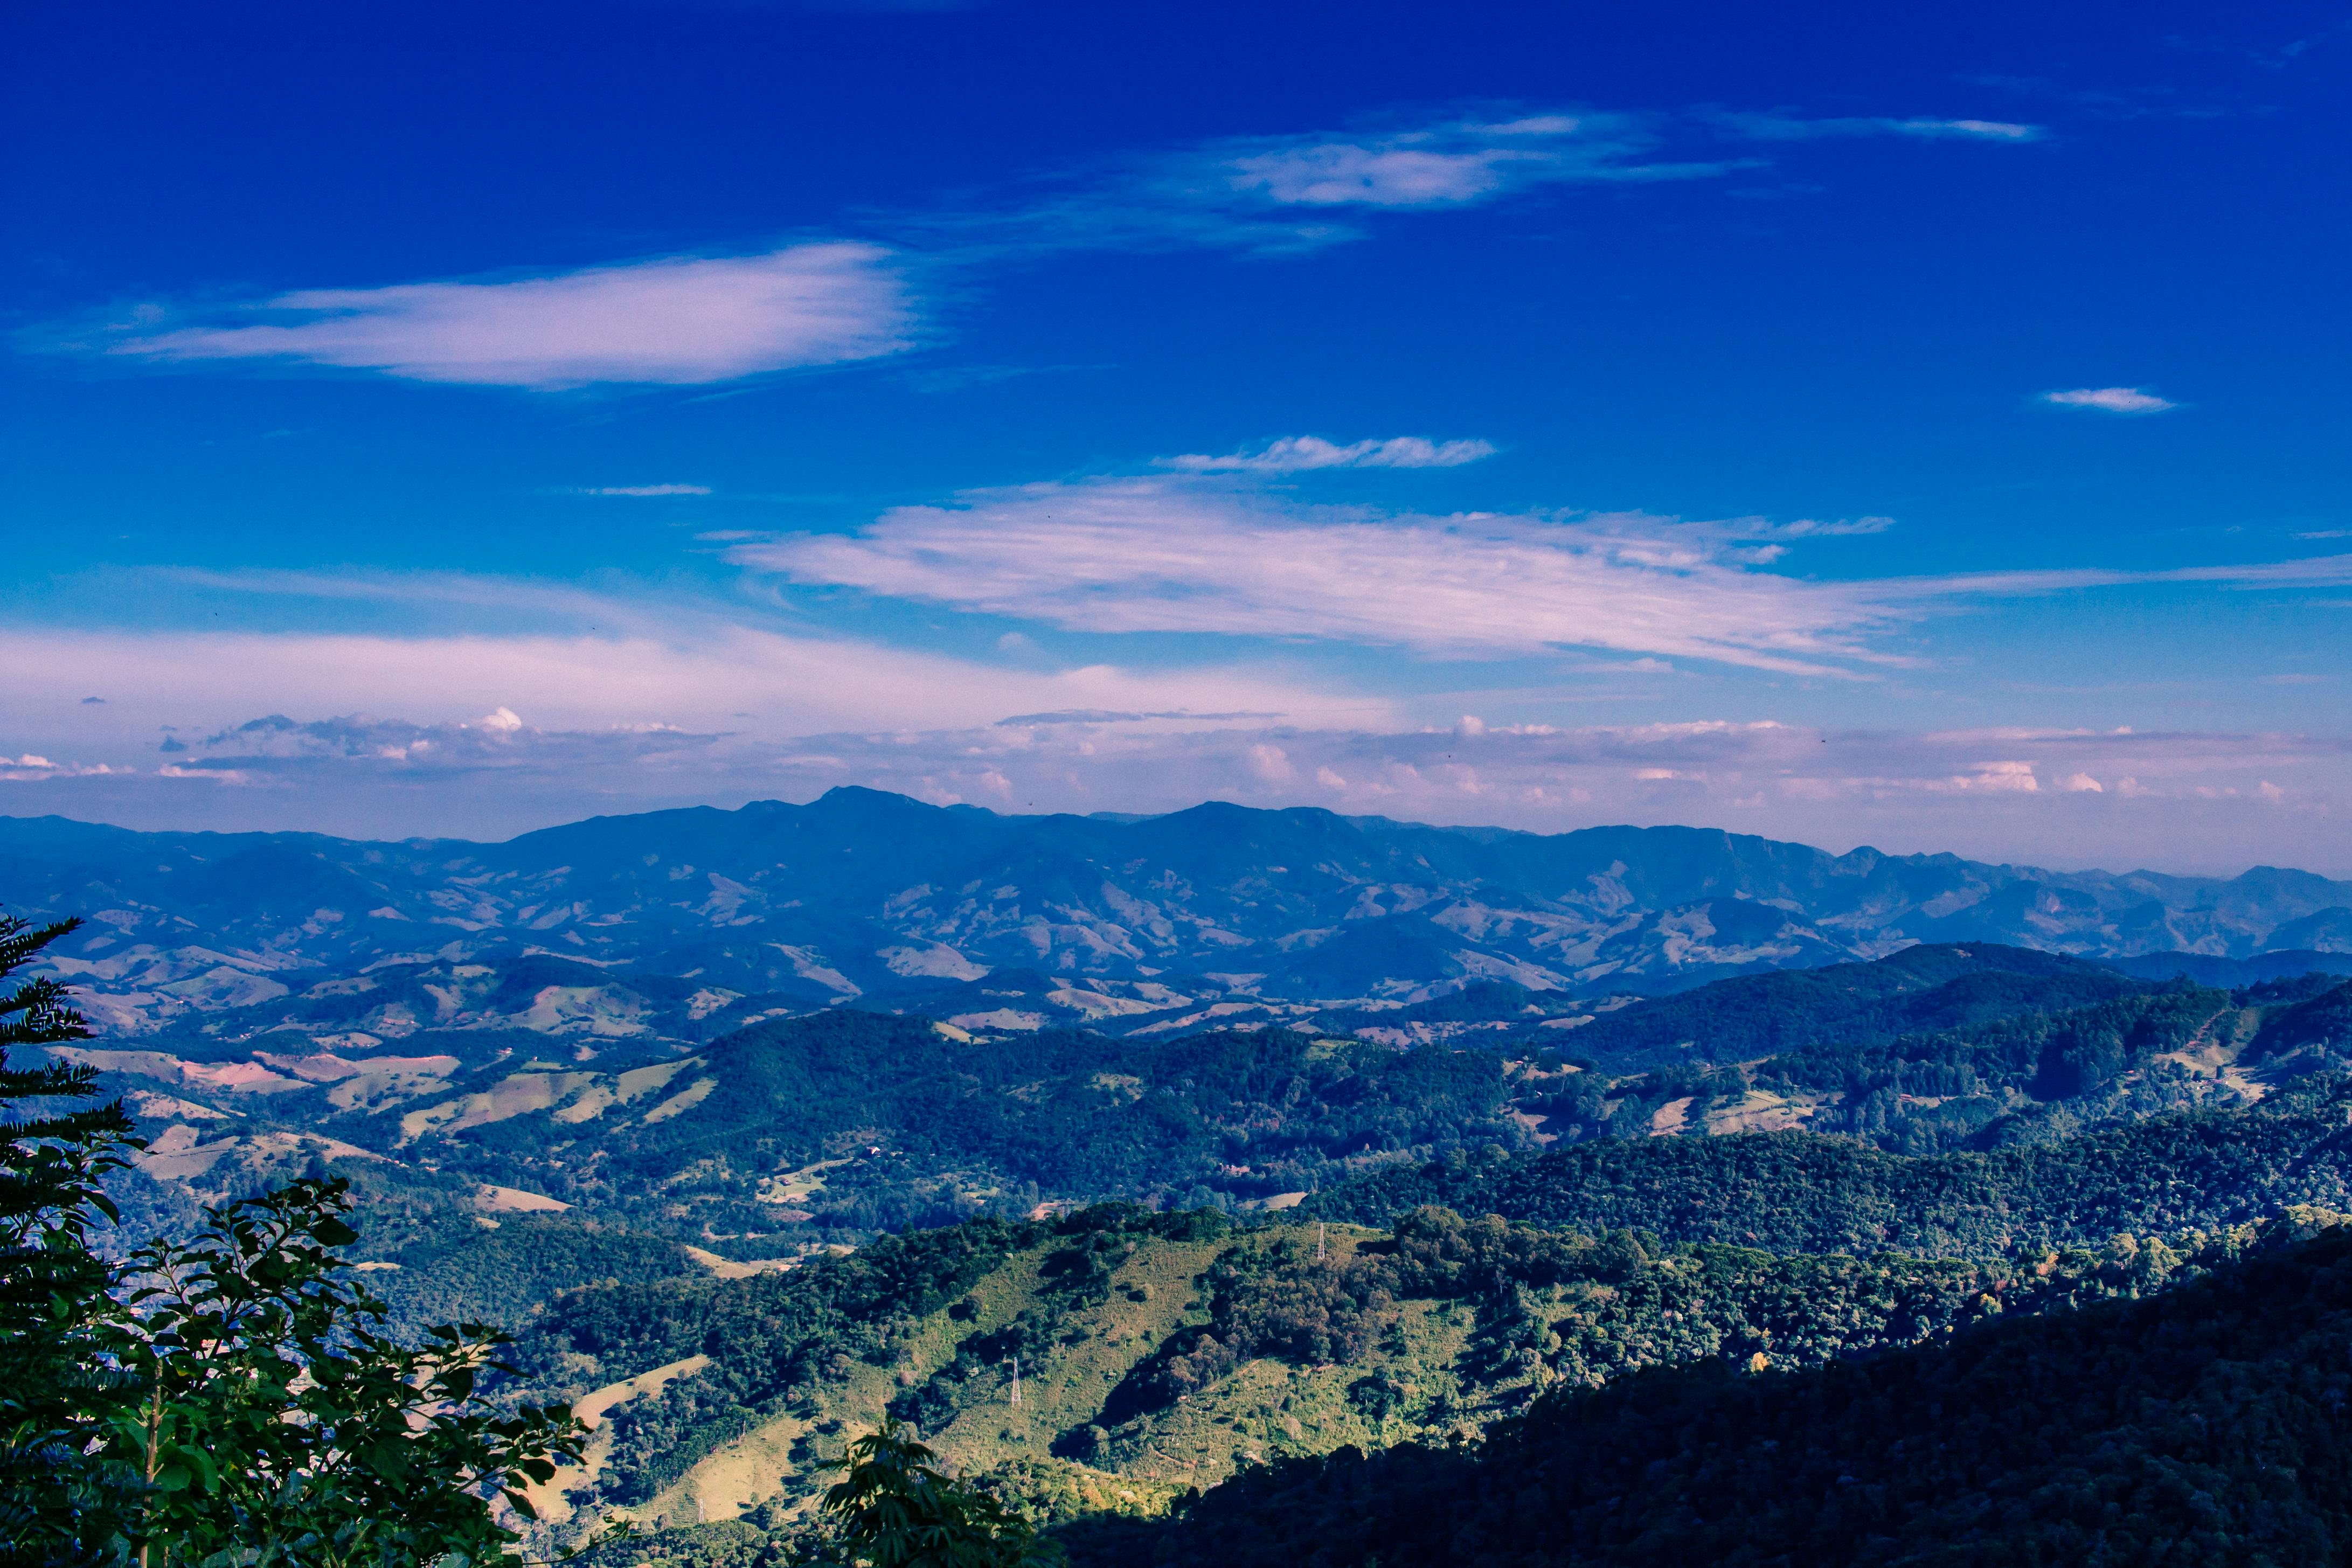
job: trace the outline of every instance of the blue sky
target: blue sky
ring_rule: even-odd
[[[1060,5],[817,8],[736,3],[51,9],[12,21],[0,491],[13,570],[0,598],[0,810],[169,826],[496,835],[599,811],[814,794],[849,782],[1007,809],[1166,809],[1208,797],[1552,829],[1613,821],[1701,823],[1830,845],[2207,871],[2265,861],[2352,872],[2352,390],[2346,385],[2349,12],[2319,6],[1689,6]]]

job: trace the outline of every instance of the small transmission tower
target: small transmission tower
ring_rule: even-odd
[[[1011,1366],[1011,1383],[1009,1402],[1013,1405],[1017,1406],[1022,1404],[1018,1355],[1008,1357]]]
[[[1325,1232],[1324,1221],[1318,1220],[1318,1247],[1316,1256],[1318,1262],[1326,1260]]]

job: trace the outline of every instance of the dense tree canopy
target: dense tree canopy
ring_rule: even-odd
[[[1918,1158],[1888,1153],[1859,1142],[1794,1131],[1717,1137],[1589,1141],[1524,1157],[1462,1157],[1362,1178],[1308,1199],[1303,1212],[1376,1225],[1426,1204],[1538,1225],[1598,1230],[1645,1226],[1672,1239],[1748,1244],[1780,1252],[1901,1251],[1930,1256],[2002,1257],[2022,1247],[2095,1244],[2117,1232],[2146,1234],[2220,1228],[2301,1203],[2352,1209],[2352,1151],[2341,1136],[2352,1110],[2352,1079],[2324,1074],[2252,1108],[2171,1113],[2089,1131],[2052,1143]]]
[[[355,1241],[344,1183],[312,1180],[214,1210],[192,1237],[158,1239],[121,1258],[107,1251],[105,1227],[117,1217],[102,1184],[137,1146],[120,1104],[21,1117],[20,1103],[90,1099],[91,1074],[73,1067],[11,1070],[0,1056],[0,1551],[23,1563],[182,1562],[387,1567],[495,1561],[517,1538],[500,1509],[530,1510],[520,1487],[552,1475],[554,1459],[576,1456],[578,1428],[563,1409],[527,1404],[499,1409],[480,1395],[505,1337],[482,1323],[432,1329],[413,1347],[381,1332],[384,1309],[357,1281],[340,1251]],[[21,1046],[79,1037],[85,1031],[53,980],[33,979],[0,998],[0,1045]],[[0,979],[24,964],[66,929],[0,921]]]

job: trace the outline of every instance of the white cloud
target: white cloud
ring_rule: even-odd
[[[1155,459],[1158,467],[1190,472],[1284,473],[1337,468],[1430,468],[1456,467],[1491,457],[1497,448],[1483,439],[1455,439],[1440,442],[1419,437],[1366,439],[1341,446],[1313,435],[1276,439],[1258,451],[1218,456],[1190,454]]]
[[[2000,598],[2112,586],[2208,584],[2245,591],[2352,585],[2352,553],[2271,562],[2136,571],[2104,568],[2048,569],[1960,574],[1937,577],[1876,580],[1863,586],[1872,599],[1885,605],[1932,598]]]
[[[1253,743],[1248,749],[1247,755],[1251,772],[1265,783],[1276,784],[1287,784],[1296,774],[1284,748],[1269,743]]]
[[[1721,530],[1632,515],[1558,520],[1475,514],[1438,519],[1281,509],[1242,493],[1171,479],[1108,479],[978,493],[960,506],[899,508],[856,535],[805,535],[736,547],[730,558],[806,584],[837,585],[1097,632],[1165,631],[1333,639],[1454,655],[1515,653],[1572,646],[1703,658],[1792,673],[1833,674],[1839,662],[1869,657],[1858,636],[1887,616],[1853,586],[1808,583],[1748,569]]]
[[[2054,406],[2123,415],[2143,415],[2159,413],[2176,408],[2179,405],[2140,388],[2117,386],[2051,391],[2040,394],[2040,401]]]
[[[1843,117],[1811,119],[1785,115],[1748,113],[1718,116],[1718,121],[1738,133],[1759,141],[1800,141],[1835,137],[1892,136],[1927,140],[1957,140],[2019,143],[2041,140],[2047,134],[2043,128],[2031,124],[1964,118]]]
[[[1738,520],[1738,525],[1748,525],[1757,536],[1785,540],[1815,537],[1848,537],[1871,535],[1885,531],[1895,526],[1895,518],[1880,515],[1868,515],[1856,518],[1827,520],[1798,519],[1783,523],[1774,523],[1763,519]]]
[[[1952,789],[1975,790],[1996,793],[2036,794],[2041,787],[2031,762],[2027,761],[2000,761],[1977,763],[1969,773],[1951,777],[1948,782]],[[1932,788],[1935,781],[1927,781]]]
[[[46,756],[28,752],[13,758],[0,752],[0,782],[48,782],[62,779],[109,775],[126,771],[104,763],[58,763]]]
[[[643,498],[691,496],[696,497],[708,496],[713,493],[712,488],[706,485],[685,483],[666,483],[650,485],[589,487],[576,489],[571,493],[598,497]]]
[[[1948,120],[1914,119],[1895,121],[1889,128],[1898,134],[1932,138],[1961,138],[2011,142],[2037,140],[2046,134],[2041,127],[2028,124],[1964,118]]]
[[[237,316],[278,318],[242,325],[234,320],[124,337],[109,345],[110,353],[167,362],[275,360],[377,371],[414,380],[552,389],[603,383],[694,384],[890,354],[912,346],[917,328],[915,307],[891,253],[871,244],[829,242],[795,245],[757,256],[669,258],[492,282],[424,282],[379,288],[300,289],[245,308]]]

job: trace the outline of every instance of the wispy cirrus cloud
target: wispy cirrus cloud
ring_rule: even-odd
[[[1834,117],[1811,118],[1774,113],[1732,113],[1716,116],[1717,123],[1738,135],[1764,142],[1791,142],[1834,138],[1889,136],[1918,140],[1953,140],[2020,144],[2043,139],[2048,133],[2042,127],[2027,123],[1969,118]]]
[[[1424,208],[1464,205],[1540,184],[1675,178],[1716,172],[1714,165],[1661,162],[1649,157],[1656,140],[1636,116],[1551,111],[1498,118],[1465,117],[1354,136],[1318,134],[1246,139],[1210,144],[1161,163],[1160,188],[1213,203],[1241,202],[1284,207]]]
[[[690,483],[663,483],[657,484],[625,486],[576,487],[565,493],[604,498],[706,497],[714,493],[711,486]]]
[[[2176,409],[2179,405],[2140,387],[2113,386],[2048,391],[2039,395],[2038,401],[2049,406],[2116,415],[2135,416],[2158,414]]]
[[[274,361],[373,371],[410,380],[551,390],[601,384],[700,384],[778,371],[866,360],[903,352],[918,339],[917,311],[897,257],[880,246],[853,242],[811,242],[753,255],[660,258],[559,273],[484,281],[436,281],[374,288],[300,289],[217,313],[195,324],[154,331],[136,321],[104,342],[106,354],[166,363]]]
[[[2105,587],[2206,584],[2240,591],[2286,590],[2352,586],[2352,554],[2337,554],[2263,563],[2237,563],[2162,569],[2064,568],[1969,573],[1927,577],[1878,579],[1869,585],[1870,594],[1887,604],[1934,599],[2019,597]]]
[[[1312,435],[1277,438],[1256,451],[1222,455],[1189,454],[1155,459],[1156,467],[1188,472],[1230,472],[1272,474],[1348,468],[1454,468],[1495,455],[1495,445],[1481,439],[1431,440],[1418,436],[1361,440],[1342,445]]]
[[[1309,250],[1366,236],[1365,220],[1386,215],[1466,209],[1545,187],[1703,179],[1745,165],[1739,159],[1668,157],[1662,153],[1662,116],[1547,110],[1452,114],[1344,131],[1228,138],[1131,155],[1036,178],[984,200],[894,219],[891,226],[919,247],[1019,253],[1097,249],[1230,248],[1269,254]]]
[[[1828,675],[1874,657],[1859,636],[1890,617],[1859,591],[1753,571],[1763,524],[1691,525],[1632,514],[1563,519],[1475,514],[1437,519],[1281,506],[1239,489],[1177,479],[1118,479],[981,492],[956,506],[898,508],[855,535],[807,535],[737,546],[732,560],[805,584],[840,586],[1097,632],[1155,631],[1339,640],[1454,656],[1515,654],[1569,647],[1697,658],[1792,673]]]
[[[1856,518],[1834,519],[1800,519],[1780,521],[1756,516],[1713,521],[1703,524],[1676,523],[1687,535],[1720,542],[1725,559],[1748,565],[1767,565],[1788,554],[1792,542],[1810,539],[1866,536],[1884,532],[1895,526],[1895,519],[1882,515],[1867,515]]]
[[[736,542],[728,556],[738,564],[805,585],[841,588],[1096,634],[1176,633],[1397,647],[1436,658],[1502,658],[1576,647],[1804,675],[1856,677],[1906,661],[1886,647],[1887,633],[1963,605],[2127,586],[2208,585],[2235,591],[2287,591],[2352,584],[2352,555],[2152,569],[2064,568],[1823,581],[1770,569],[1804,540],[1874,534],[1893,525],[1889,518],[1685,521],[1638,513],[1419,514],[1303,505],[1251,483],[1259,474],[1229,472],[1047,483],[971,493],[951,505],[898,507],[853,534],[802,534]]]

